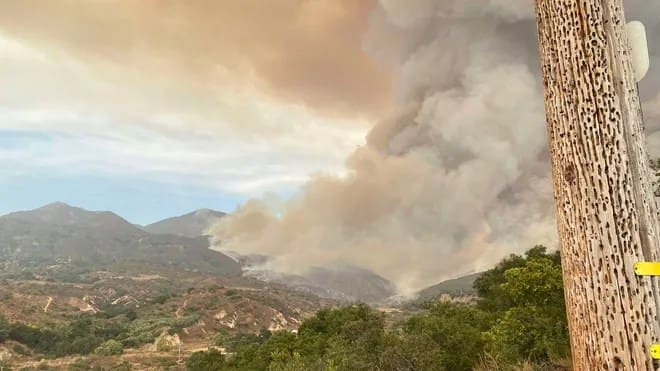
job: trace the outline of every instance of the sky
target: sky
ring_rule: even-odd
[[[56,2],[1,0],[0,5],[0,207],[0,214],[60,201],[95,210],[113,210],[133,223],[145,224],[202,207],[231,212],[250,198],[273,194],[289,199],[313,174],[323,173],[343,176],[346,156],[363,142],[371,123],[389,106],[392,78],[386,66],[377,63],[364,51],[362,40],[374,2],[369,0],[211,1],[146,1],[134,2],[61,0]]]

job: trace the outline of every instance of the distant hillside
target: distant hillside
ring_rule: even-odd
[[[418,300],[427,300],[439,297],[444,294],[455,295],[474,295],[476,292],[473,287],[474,282],[482,273],[477,273],[445,281],[421,290],[418,294]]]
[[[158,234],[171,234],[189,237],[198,237],[206,234],[208,229],[220,219],[226,215],[226,213],[208,209],[202,209],[183,215],[166,219],[143,227],[143,229],[151,233]]]
[[[34,210],[14,212],[1,217],[0,218],[5,224],[12,221],[19,223],[26,223],[32,225],[46,225],[62,227],[93,229],[106,234],[125,235],[132,235],[139,231],[129,222],[114,213],[107,211],[89,211],[81,208],[70,206],[64,203],[56,202]]]
[[[111,212],[94,212],[60,203],[54,203],[38,209],[13,213],[0,217],[0,261],[9,262],[27,267],[45,266],[57,261],[71,261],[96,268],[107,267],[116,270],[147,270],[198,271],[230,276],[241,275],[241,267],[234,260],[219,252],[210,250],[208,240],[204,237],[191,238],[171,235],[154,235],[139,229],[122,218]]]
[[[347,302],[359,301],[371,303],[381,303],[396,294],[395,285],[372,271],[351,266],[338,266],[316,267],[303,274],[282,274],[260,269],[270,258],[263,256],[240,257],[241,263],[221,252],[209,249],[209,240],[202,233],[226,214],[205,209],[142,227],[134,225],[114,213],[105,211],[91,211],[61,203],[55,203],[34,210],[17,212],[0,217],[0,266],[15,272],[30,271],[41,277],[51,277],[71,275],[85,277],[93,272],[106,271],[115,274],[155,274],[171,277],[187,273],[205,273],[226,277],[238,277],[243,275],[243,267],[247,267],[247,275],[265,281],[285,285],[298,291],[325,298]]]
[[[379,303],[396,294],[395,286],[386,279],[368,270],[351,266],[315,267],[302,274],[284,274],[258,268],[250,268],[251,263],[263,264],[269,258],[262,256],[249,257],[243,257],[242,261],[246,266],[246,274],[264,281],[279,283],[300,291],[310,293],[317,296],[345,302],[354,302],[358,301],[370,303]]]

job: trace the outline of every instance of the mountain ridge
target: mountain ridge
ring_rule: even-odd
[[[418,291],[417,296],[417,300],[427,300],[436,299],[445,294],[452,296],[467,296],[476,295],[476,290],[472,287],[475,281],[484,272],[478,272],[443,281]]]
[[[148,232],[156,234],[171,234],[189,237],[195,237],[207,234],[208,229],[219,220],[227,215],[226,213],[206,208],[201,208],[186,214],[168,218],[143,226],[142,229]]]
[[[195,270],[232,277],[242,275],[242,267],[231,258],[217,251],[209,249],[209,242],[207,238],[152,234],[138,228],[116,214],[105,211],[91,211],[61,203],[53,203],[36,209],[11,213],[0,217],[0,259],[11,262],[21,263],[25,266],[45,266],[50,262],[70,260],[97,268],[106,267],[118,269],[166,271],[170,272]]]
[[[329,299],[350,302],[385,303],[398,293],[393,283],[374,272],[354,266],[324,266],[312,268],[301,274],[282,273],[267,269],[269,256],[242,256],[211,249],[209,238],[203,234],[209,227],[228,214],[209,209],[201,209],[182,215],[162,220],[144,227],[132,224],[117,214],[107,211],[91,211],[59,202],[55,202],[33,210],[13,212],[0,217],[0,258],[27,262],[72,260],[98,268],[104,264],[117,269],[117,265],[130,270],[152,270],[156,272],[165,270],[175,275],[177,271],[198,271],[235,277],[239,276],[250,277],[266,282],[282,284],[298,291]],[[442,282],[419,291],[418,297],[429,299],[439,297],[442,293],[457,294],[471,294],[473,279],[464,282],[459,279]]]

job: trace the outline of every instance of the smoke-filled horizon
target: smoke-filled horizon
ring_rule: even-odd
[[[317,176],[306,184],[299,196],[288,202],[273,206],[273,202],[254,200],[248,202],[212,230],[220,248],[246,254],[264,254],[272,257],[268,267],[285,272],[301,272],[310,267],[341,263],[370,269],[395,283],[401,293],[408,294],[444,279],[488,268],[505,255],[522,252],[536,244],[556,247],[556,237],[533,6],[529,0],[491,0],[479,2],[456,0],[382,0],[371,14],[365,47],[374,58],[395,71],[396,107],[387,118],[375,124],[368,134],[366,143],[349,156],[346,162],[348,173],[345,177]],[[657,6],[631,0],[628,19],[646,19],[651,41],[659,32]],[[660,111],[657,104],[646,104],[652,149],[658,140],[653,134]],[[642,85],[642,98],[651,99],[657,94],[657,79],[652,77]],[[650,53],[660,55],[653,47]]]
[[[70,0],[47,2],[35,0],[0,0],[0,112],[1,212],[32,208],[56,199],[94,209],[110,209],[138,222],[148,222],[204,206],[229,210],[244,202],[236,214],[215,230],[224,250],[271,255],[273,267],[286,272],[301,271],[311,266],[341,263],[368,268],[395,282],[403,293],[454,276],[489,267],[506,254],[523,251],[537,243],[556,245],[532,0],[227,0],[205,1],[167,0],[134,2]],[[652,154],[660,155],[660,74],[656,73],[660,49],[660,2],[626,0],[627,18],[642,20],[647,26],[653,59],[650,73],[640,85]],[[249,199],[266,193],[297,195],[292,201]]]

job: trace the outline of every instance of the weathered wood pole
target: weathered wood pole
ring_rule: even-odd
[[[536,7],[550,154],[562,259],[569,328],[575,370],[654,370],[648,347],[658,341],[658,294],[655,279],[634,276],[633,265],[639,261],[657,261],[659,241],[656,203],[653,196],[641,110],[626,34],[622,0],[536,0]]]

